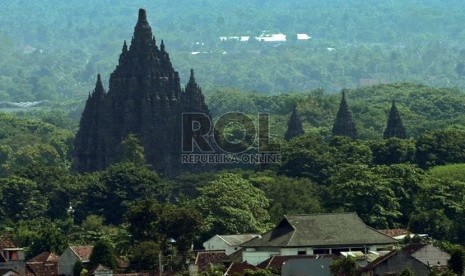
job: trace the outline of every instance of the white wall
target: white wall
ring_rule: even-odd
[[[235,247],[231,246],[228,244],[221,238],[217,235],[214,236],[207,241],[203,243],[203,247],[207,250],[224,250],[227,255],[229,255],[235,252],[241,248],[237,246],[237,250]]]
[[[279,255],[279,252],[261,251],[244,251],[242,254],[242,261],[248,263],[252,265],[256,265],[266,260],[272,256],[273,255]]]
[[[280,251],[280,255],[285,256],[298,255],[299,250],[300,251],[304,251],[307,253],[304,255],[313,255],[313,248],[307,247],[309,248],[281,248]]]

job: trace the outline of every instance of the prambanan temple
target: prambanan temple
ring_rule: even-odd
[[[75,142],[74,169],[80,172],[90,172],[100,170],[117,161],[116,153],[121,142],[130,134],[136,134],[145,150],[146,160],[155,170],[168,176],[177,174],[181,168],[181,155],[182,113],[186,112],[200,112],[211,116],[200,88],[197,84],[192,69],[189,81],[185,87],[181,89],[179,74],[174,70],[162,40],[158,47],[147,19],[145,10],[140,9],[138,19],[130,45],[124,42],[118,64],[109,79],[108,93],[106,93],[99,74],[94,91],[89,96],[80,123],[80,128],[77,134]]]

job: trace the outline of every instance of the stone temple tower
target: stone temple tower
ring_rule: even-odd
[[[90,94],[81,118],[79,131],[76,136],[73,168],[79,172],[90,172],[104,169],[109,165],[117,161],[116,154],[121,142],[131,133],[137,136],[145,150],[147,163],[157,171],[167,176],[176,175],[182,168],[181,164],[182,112],[201,112],[210,116],[209,111],[200,88],[195,80],[193,69],[185,89],[181,88],[179,74],[174,70],[163,41],[158,46],[154,37],[144,9],[140,9],[138,19],[130,45],[124,42],[117,66],[110,76],[108,92],[106,93],[99,74],[94,91]]]

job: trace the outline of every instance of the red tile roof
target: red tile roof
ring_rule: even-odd
[[[393,238],[398,236],[410,234],[411,232],[405,229],[385,229],[381,230],[377,230],[380,232],[388,236],[393,237]]]
[[[402,250],[410,255],[417,251],[426,246],[426,244],[414,243],[412,243],[402,248]]]
[[[0,237],[0,248],[16,248],[16,246],[13,241],[11,236],[9,235],[1,234]]]
[[[244,275],[246,269],[249,269],[254,271],[260,268],[257,267],[252,265],[247,263],[248,262],[244,262],[242,263],[231,263],[224,275]]]
[[[28,262],[27,261],[26,266],[28,272],[27,275],[34,276],[57,276],[58,274],[58,263],[56,262]]]
[[[82,261],[88,261],[92,252],[93,248],[93,246],[70,246],[70,248],[76,255]]]
[[[198,267],[200,272],[201,271],[205,271],[208,267],[210,264],[217,265],[221,265],[225,263],[226,262],[230,262],[228,257],[225,252],[226,251],[220,250],[222,251],[201,251],[197,252],[195,263]]]
[[[44,252],[30,259],[28,262],[58,262],[59,256],[57,255],[52,252]]]

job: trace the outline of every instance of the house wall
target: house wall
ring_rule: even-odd
[[[248,263],[252,265],[256,265],[266,260],[272,256],[273,255],[279,255],[279,251],[243,251],[242,254],[242,261]]]
[[[227,243],[221,238],[217,235],[214,236],[207,241],[203,243],[203,247],[207,250],[224,250],[227,255],[230,255],[241,248],[238,247],[236,248],[235,247],[231,246]]]
[[[372,275],[385,275],[391,272],[390,276],[393,273],[401,273],[405,268],[409,268],[415,275],[428,275],[429,273],[428,267],[421,262],[412,257],[404,252],[400,252],[390,258],[377,265],[374,269]]]
[[[0,269],[8,270],[9,269],[13,270],[17,272],[21,275],[23,275],[25,274],[26,262],[23,260],[18,260],[16,261],[9,261],[0,263]]]
[[[6,248],[2,250],[1,249],[1,254],[6,261],[1,263],[0,264],[0,269],[2,269],[6,270],[11,269],[17,272],[21,275],[25,274],[26,268],[26,266],[24,250],[20,248]]]
[[[95,271],[94,276],[113,276],[113,272],[111,271]]]
[[[300,254],[303,255],[313,255],[313,248],[309,247],[305,248],[281,248],[280,251],[280,255],[282,256],[299,255],[299,252],[304,251],[305,251],[305,254]]]
[[[59,258],[58,265],[58,274],[60,275],[69,276],[73,276],[73,269],[75,264],[79,259],[75,254],[70,248],[67,248],[62,254]]]

